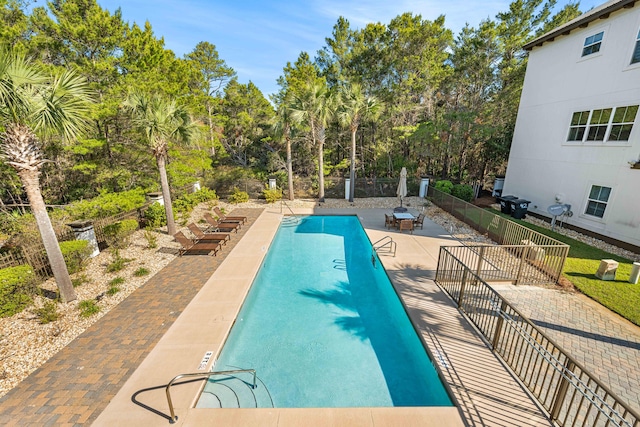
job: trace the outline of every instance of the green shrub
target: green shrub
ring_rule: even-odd
[[[157,202],[150,205],[145,211],[144,216],[147,222],[149,227],[154,228],[158,228],[163,226],[167,224],[166,212],[164,206]]]
[[[441,181],[437,181],[435,185],[435,189],[438,190],[447,194],[452,194],[453,184],[451,181],[447,180],[439,180]]]
[[[472,186],[467,184],[457,184],[453,186],[451,193],[453,196],[461,199],[470,203],[473,199],[474,193]]]
[[[58,319],[59,315],[57,311],[57,305],[55,301],[49,301],[46,301],[42,307],[35,310],[35,313],[39,320],[39,324],[47,324],[54,321]]]
[[[80,311],[80,316],[86,318],[98,313],[101,309],[94,300],[84,300],[79,302],[78,307]]]
[[[107,269],[106,267],[107,272],[116,272],[121,270],[125,268],[128,263],[132,261],[132,259],[128,259],[126,258],[120,257],[118,253],[116,253],[114,257],[114,259],[111,263],[107,265]]]
[[[106,240],[109,246],[119,249],[123,248],[129,245],[130,241],[130,236],[137,230],[139,225],[137,220],[133,219],[125,219],[103,227],[103,232]]]
[[[28,305],[32,302],[32,296],[35,290],[36,276],[30,265],[22,265],[20,266],[0,269],[0,317],[8,317],[20,312]]]
[[[121,277],[117,277],[113,279],[107,284],[110,286],[116,286],[121,284],[124,283],[125,279]]]
[[[0,211],[0,238],[5,238],[21,233],[23,228],[24,228],[20,221],[20,216],[18,211],[10,212],[2,210],[4,211]]]
[[[190,213],[194,207],[201,203],[206,202],[212,200],[218,200],[218,197],[215,191],[207,188],[203,188],[193,193],[186,194],[175,200],[172,205],[174,210],[176,214],[180,214],[184,215]]]
[[[237,188],[235,188],[233,192],[229,197],[229,202],[235,204],[247,202],[249,200],[249,196],[247,192],[242,191]]]
[[[151,249],[157,248],[157,243],[158,237],[156,233],[152,230],[148,228],[146,229],[145,229],[143,234],[145,239],[146,239],[148,244],[148,248]]]
[[[73,219],[90,219],[101,218],[111,216],[136,209],[144,205],[146,201],[145,197],[146,191],[143,189],[136,189],[118,193],[104,193],[92,199],[74,202],[64,209]]]
[[[106,292],[107,295],[112,296],[119,292],[120,292],[120,288],[118,286],[114,285],[108,288]]]
[[[89,278],[85,275],[84,274],[73,278],[72,279],[72,284],[74,288],[82,285],[86,283],[89,283]]]
[[[274,203],[282,199],[283,193],[282,189],[278,188],[271,189],[267,187],[268,188],[266,188],[262,190],[264,195],[267,202],[268,203]]]
[[[121,287],[117,286],[125,282],[125,279],[121,277],[116,277],[109,282],[108,285],[109,286],[106,292],[107,295],[112,296],[119,292]]]
[[[147,268],[143,267],[138,268],[133,274],[136,277],[140,277],[148,275],[150,272]]]
[[[85,264],[92,252],[92,248],[87,240],[75,240],[69,241],[60,242],[59,245],[68,270],[71,275],[84,269]]]
[[[218,200],[219,198],[216,193],[215,190],[207,188],[208,187],[203,187],[198,191],[191,194],[190,197],[194,198],[195,199],[200,203],[209,201],[214,200]]]

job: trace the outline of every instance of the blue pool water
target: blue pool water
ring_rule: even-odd
[[[213,370],[255,369],[260,380],[258,388],[266,389],[268,397],[256,397],[257,406],[300,407],[450,406],[451,402],[426,352],[378,260],[374,269],[371,258],[371,244],[356,216],[309,216],[294,224],[281,224]],[[206,393],[217,383],[215,378],[207,383],[198,407],[208,407],[211,396]]]

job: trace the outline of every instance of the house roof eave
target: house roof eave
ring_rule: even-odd
[[[630,8],[634,7],[637,0],[611,0],[591,10],[568,22],[547,33],[524,45],[523,49],[529,51],[536,47],[542,46],[546,42],[551,42],[556,38],[563,35],[567,35],[576,28],[585,28],[592,22],[599,19],[607,19],[611,13],[624,8]]]

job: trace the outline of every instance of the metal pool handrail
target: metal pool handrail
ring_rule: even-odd
[[[396,254],[397,243],[391,237],[387,235],[372,244],[372,256],[374,251],[375,252],[377,253],[378,249],[389,246],[389,252],[393,254],[394,258]],[[382,243],[380,245],[376,246],[378,243]]]
[[[240,370],[218,371],[191,373],[182,374],[178,375],[171,380],[167,385],[165,389],[169,408],[170,412],[170,422],[172,423],[176,422],[178,417],[175,414],[175,413],[170,393],[170,389],[174,382],[181,378],[206,377],[210,377],[214,375],[226,375],[239,373],[246,372],[253,374],[253,382],[252,387],[254,390],[257,386],[257,377],[255,369],[242,369]]]

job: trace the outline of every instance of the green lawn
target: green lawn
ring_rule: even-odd
[[[526,227],[534,230],[567,244],[571,246],[563,271],[563,276],[574,284],[581,292],[634,323],[640,326],[640,284],[633,285],[628,282],[633,261],[612,254],[544,228],[520,220],[516,220],[506,215],[498,213]],[[615,281],[603,281],[595,277],[601,259],[612,259],[620,262]]]

